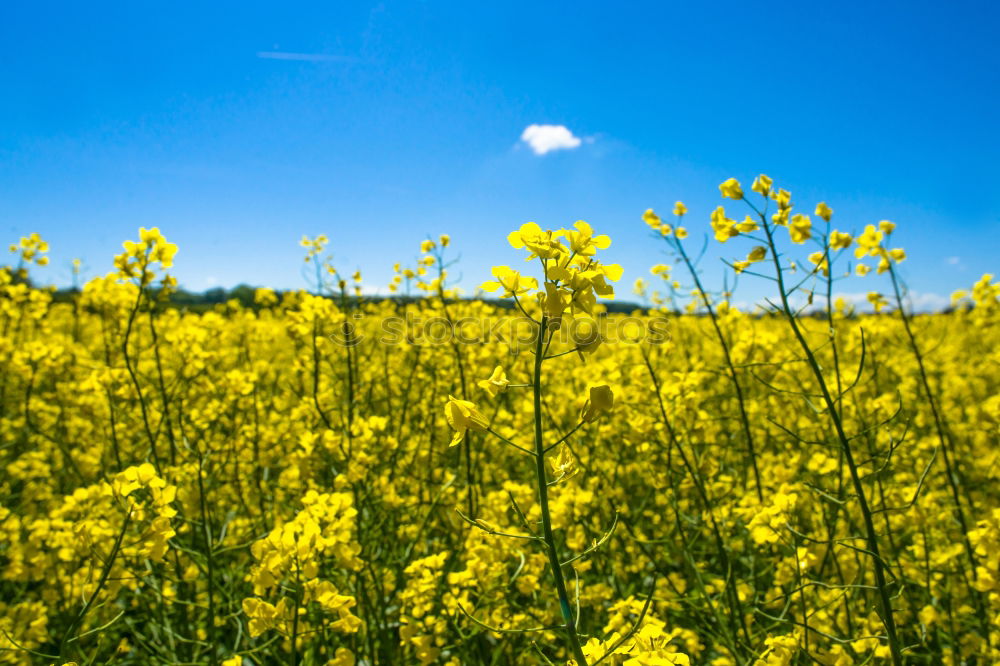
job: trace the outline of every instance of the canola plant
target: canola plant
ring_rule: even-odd
[[[766,283],[771,297],[753,313],[731,306],[728,288],[705,284],[680,201],[666,220],[650,209],[641,218],[673,258],[635,286],[650,306],[629,314],[606,314],[623,268],[604,259],[612,240],[583,222],[557,231],[526,223],[507,237],[512,265],[481,268],[482,290],[500,301],[462,300],[449,282],[450,238],[424,240],[415,266],[396,265],[392,299],[363,299],[360,274],[339,274],[326,250],[328,237],[303,238],[312,288],[291,293],[258,288],[252,308],[233,301],[202,313],[172,306],[174,246],[155,228],[124,244],[110,274],[89,281],[69,303],[54,303],[52,290],[32,286],[29,268],[47,263],[48,246],[36,233],[11,247],[15,262],[0,277],[0,664],[367,664],[562,664],[589,665],[986,664],[1000,661],[1000,290],[987,274],[945,314],[914,314],[896,266],[907,258],[891,221],[838,231],[825,202],[811,216],[793,212],[792,196],[761,174],[747,195],[734,178],[719,187],[741,214],[717,208],[705,228],[733,254],[728,275]],[[860,314],[835,295],[839,278],[870,273],[872,314]]]

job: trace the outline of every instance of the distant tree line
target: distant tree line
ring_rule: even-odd
[[[194,311],[205,311],[234,300],[245,308],[258,308],[254,298],[257,287],[241,284],[230,289],[216,287],[200,292],[179,289],[170,295],[169,305]],[[633,302],[612,300],[602,302],[606,307],[608,313],[629,314],[637,311],[646,312],[648,307]],[[384,300],[390,300],[402,303],[420,300],[420,296],[400,296],[365,295],[362,300],[368,302],[380,302]],[[80,290],[70,287],[56,290],[53,294],[54,302],[71,302]],[[505,300],[489,298],[479,300],[506,309],[513,309],[513,302],[509,299]],[[806,312],[806,316],[821,316],[821,312]],[[953,307],[947,307],[941,311],[947,313],[952,311]],[[275,290],[280,299],[283,292]]]

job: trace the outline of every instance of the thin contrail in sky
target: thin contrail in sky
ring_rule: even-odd
[[[260,51],[255,54],[259,58],[266,59],[296,61],[319,62],[341,62],[345,63],[354,62],[358,62],[358,57],[350,56],[316,53],[304,53],[271,51]]]

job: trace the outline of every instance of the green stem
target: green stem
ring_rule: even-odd
[[[886,631],[893,664],[899,666],[903,664],[892,608],[876,531],[863,485],[854,458],[849,438],[846,434],[836,404],[831,395],[821,369],[813,352],[800,329],[797,318],[789,304],[781,266],[771,228],[765,215],[759,213],[761,218],[775,270],[783,312],[818,384],[827,410],[834,427],[844,455],[863,517],[868,548],[873,565],[879,595],[881,618]]]
[[[214,578],[215,568],[214,564],[212,528],[206,500],[204,481],[204,457],[199,449],[198,454],[198,473],[197,477],[200,509],[203,529],[203,542],[205,549],[207,572],[208,614],[206,630],[208,641],[211,646],[209,656],[211,665],[215,666],[219,663],[216,648],[218,643],[215,639],[216,632],[215,623],[216,612],[215,608],[214,587],[215,583]]]
[[[108,580],[115,560],[120,550],[131,519],[131,508],[126,515],[122,526],[111,552],[105,562],[99,579],[94,591],[80,612],[70,625],[60,642],[59,651],[60,661],[63,661],[66,645],[75,630],[80,626]]]
[[[723,351],[729,378],[733,386],[739,409],[740,421],[747,442],[748,454],[752,464],[757,497],[759,502],[763,502],[764,497],[755,444],[745,403],[745,397],[730,350],[729,342],[724,334],[718,321],[718,316],[712,305],[708,294],[704,288],[694,264],[687,254],[680,239],[674,239],[674,243],[692,278],[709,315],[714,331]]]
[[[440,299],[443,312],[448,323],[451,336],[451,344],[459,376],[462,399],[468,400],[466,375],[461,352],[457,338],[457,331],[449,310],[443,287],[444,281],[443,256],[439,255],[437,263],[439,267],[438,295]],[[463,438],[461,455],[464,463],[467,508],[470,516],[475,518],[477,509],[475,492],[476,490],[471,457],[471,440],[468,430]]]
[[[548,501],[547,473],[545,466],[545,447],[543,439],[541,390],[541,376],[545,335],[547,328],[547,317],[543,314],[537,334],[533,378],[534,420],[536,479],[543,530],[543,537],[552,571],[568,641],[578,666],[588,666],[576,630],[576,623],[571,608],[553,531]]]
[[[911,325],[910,317],[905,310],[901,290],[894,266],[890,261],[889,272],[899,313],[912,351],[917,362],[921,384],[933,417],[945,467],[945,471],[955,508],[955,516],[960,526],[964,548],[970,563],[970,573],[973,581],[978,581],[978,562],[970,540],[968,524],[960,497],[960,485],[966,492],[966,497],[971,509],[975,511],[967,484],[952,461],[952,454],[955,453],[951,439],[938,406],[936,397],[931,387],[921,351]],[[990,642],[990,631],[986,617],[983,596],[966,580],[968,591],[975,601],[979,612],[979,619],[988,646]]]
[[[122,351],[127,372],[132,382],[137,394],[140,406],[145,431],[150,443],[152,456],[157,467],[160,467],[160,460],[157,449],[156,438],[151,429],[147,406],[137,374],[129,358],[129,343],[134,324],[141,302],[144,291],[144,287],[139,283],[137,298],[130,311],[122,344]]]

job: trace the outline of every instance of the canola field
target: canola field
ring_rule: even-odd
[[[1000,662],[1000,289],[987,274],[942,315],[913,313],[899,274],[905,226],[841,223],[824,202],[795,213],[790,194],[760,175],[747,193],[732,179],[719,186],[725,202],[705,221],[686,221],[684,205],[635,217],[635,233],[651,233],[671,258],[634,286],[652,306],[630,313],[605,313],[610,298],[634,299],[618,265],[604,262],[611,240],[582,222],[554,231],[529,223],[495,241],[509,252],[509,266],[463,267],[495,301],[460,299],[448,277],[456,251],[447,236],[422,241],[419,262],[397,268],[390,299],[362,298],[361,275],[338,273],[323,236],[302,241],[314,284],[296,293],[258,289],[252,308],[232,302],[199,312],[172,306],[174,246],[156,229],[141,229],[105,276],[88,281],[72,302],[54,302],[52,290],[33,286],[30,267],[47,262],[47,244],[38,234],[20,240],[0,284],[0,664],[590,665],[987,664]],[[752,313],[730,307],[725,285],[707,283],[696,257],[706,232],[730,255],[729,274],[765,285],[771,297]],[[876,313],[861,314],[836,296],[840,277],[865,274]]]

